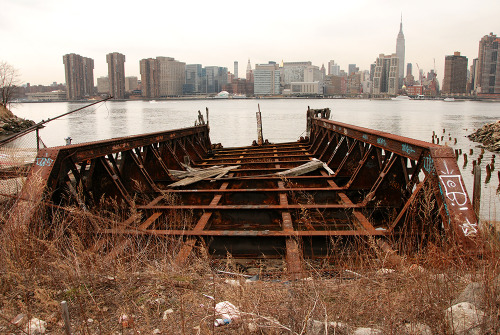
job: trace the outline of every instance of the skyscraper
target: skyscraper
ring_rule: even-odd
[[[247,82],[252,83],[253,83],[254,80],[253,73],[250,61],[250,59],[249,58],[247,65],[246,74],[246,78]]]
[[[125,55],[117,52],[106,54],[106,60],[108,64],[108,75],[109,81],[110,95],[114,97],[114,99],[125,99],[125,72],[124,67],[125,59]]]
[[[85,57],[73,53],[71,54],[67,54],[63,56],[63,62],[65,66],[65,73],[67,92],[67,100],[77,100],[86,97],[92,96],[94,92],[94,80],[93,75],[94,63],[93,59]]]
[[[401,14],[400,30],[397,37],[396,54],[399,59],[399,76],[398,89],[402,87],[403,83],[404,74],[405,54],[405,40],[403,32],[402,23],[402,16]]]
[[[183,87],[186,82],[186,67],[185,63],[177,61],[173,58],[169,57],[157,57],[156,59],[150,58],[141,60],[140,63],[141,78],[142,92],[142,96],[150,98],[174,96],[182,95],[183,91]]]
[[[267,64],[257,64],[254,73],[254,95],[267,95],[280,94],[280,72],[278,64],[272,63]]]
[[[478,62],[476,71],[475,86],[476,92],[479,94],[500,94],[500,53],[498,52],[500,39],[491,32],[490,35],[486,35],[480,40],[479,45]]]
[[[337,63],[336,65],[334,60],[332,60],[328,62],[328,75],[332,75],[339,76],[340,74],[340,67]]]
[[[454,55],[450,55],[445,57],[444,78],[442,92],[449,94],[464,93],[466,92],[467,78],[467,72],[468,60],[465,56],[461,56],[459,52],[455,52]]]
[[[373,86],[372,90],[373,94],[383,94],[396,95],[398,90],[399,66],[399,58],[396,54],[388,55],[380,54],[376,61],[375,66],[373,77]]]
[[[234,79],[238,79],[239,78],[238,73],[238,61],[234,61]]]

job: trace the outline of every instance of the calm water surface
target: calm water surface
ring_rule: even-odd
[[[250,145],[253,140],[257,138],[255,113],[261,105],[264,138],[272,142],[296,141],[305,131],[307,107],[316,108],[330,108],[332,112],[331,119],[338,121],[426,141],[431,141],[433,130],[440,136],[444,135],[445,143],[468,154],[471,148],[475,153],[469,157],[469,165],[461,169],[470,197],[472,193],[472,160],[477,159],[480,149],[465,136],[487,123],[495,122],[500,119],[500,103],[465,101],[450,102],[438,101],[402,101],[378,100],[321,99],[244,99],[240,100],[202,100],[149,102],[145,101],[108,102],[85,109],[49,123],[40,133],[43,140],[47,146],[65,145],[64,137],[71,137],[74,143],[79,143],[158,131],[182,128],[192,126],[197,118],[197,110],[205,111],[208,106],[210,123],[210,136],[213,143],[221,143],[226,147]],[[78,103],[27,103],[12,106],[16,115],[36,121],[54,117],[83,106]],[[484,219],[500,220],[500,203],[497,188],[499,184],[497,172],[500,168],[500,158],[497,154],[495,169],[490,182],[483,185],[481,215]],[[491,161],[492,153],[486,152],[483,159],[483,167]],[[459,158],[458,165],[462,167],[464,158]],[[485,170],[483,170],[483,182],[485,178]],[[457,137],[457,145],[453,144]]]

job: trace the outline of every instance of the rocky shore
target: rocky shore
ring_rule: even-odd
[[[482,143],[485,148],[492,151],[500,152],[500,121],[498,121],[493,123],[484,125],[484,126],[468,136],[469,139],[473,141]]]
[[[12,112],[0,105],[0,139],[7,137],[13,134],[21,131],[35,125],[35,122],[31,120],[28,120],[15,116]]]

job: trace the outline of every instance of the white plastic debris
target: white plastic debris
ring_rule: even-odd
[[[46,328],[46,322],[42,320],[36,318],[32,318],[28,323],[25,329],[25,332],[32,335],[38,335],[45,334]]]
[[[214,322],[214,326],[219,326],[226,325],[239,319],[240,317],[240,312],[238,308],[228,301],[224,301],[216,304],[215,309],[216,314],[220,314],[221,318],[216,319]]]

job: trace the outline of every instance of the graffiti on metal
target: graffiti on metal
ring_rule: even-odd
[[[49,158],[41,157],[43,158],[37,158],[36,161],[36,165],[42,167],[50,167],[54,161],[53,159]]]
[[[467,195],[463,183],[462,178],[460,174],[453,174],[453,170],[449,170],[445,161],[444,164],[447,171],[441,171],[441,175],[438,176],[444,188],[445,195],[451,202],[452,206],[458,205],[459,206],[464,206],[467,201]]]
[[[462,176],[459,174],[454,174],[454,170],[450,170],[446,164],[444,161],[445,171],[441,171],[441,175],[438,176],[444,189],[445,196],[450,202],[450,206],[457,206],[459,210],[466,214],[468,213],[470,208],[467,205],[467,194],[463,182]],[[459,225],[465,236],[469,236],[477,234],[477,223],[471,223],[468,218],[465,218],[466,222]]]
[[[410,155],[416,152],[415,151],[413,148],[411,148],[413,147],[405,143],[403,143],[402,146],[402,150],[408,154]]]
[[[384,146],[387,146],[387,143],[385,139],[383,138],[377,138],[377,144]]]
[[[427,172],[431,173],[434,169],[434,165],[433,160],[430,156],[427,156],[423,158],[423,167]]]

